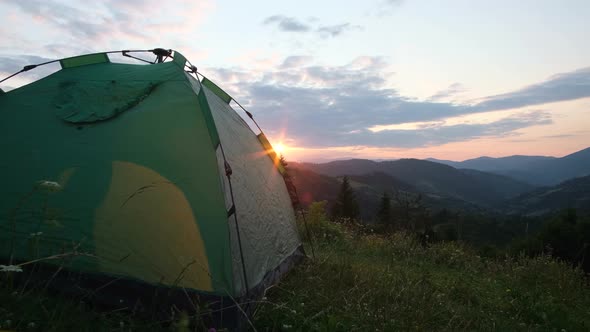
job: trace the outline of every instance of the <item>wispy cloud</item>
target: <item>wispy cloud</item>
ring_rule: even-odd
[[[557,74],[545,81],[525,87],[516,91],[484,98],[477,106],[478,109],[487,110],[495,110],[508,109],[532,105],[536,105],[553,102],[578,99],[588,97],[590,97],[590,67],[586,67],[572,72]]]
[[[406,0],[381,0],[378,4],[375,9],[372,10],[372,12],[375,16],[382,17],[390,15],[394,13],[405,1]]]
[[[290,32],[306,32],[311,30],[311,26],[308,25],[300,21],[295,18],[281,15],[274,15],[264,19],[263,23],[267,25],[276,25],[280,30]]]
[[[447,100],[452,97],[454,97],[466,91],[466,88],[460,83],[453,83],[447,88],[436,93],[427,99],[430,101],[440,101]]]
[[[164,39],[169,44],[179,40],[178,31],[192,31],[199,23],[202,16],[206,15],[212,6],[208,0],[172,0],[166,3],[166,7],[183,9],[175,12],[175,15],[161,15],[162,2],[155,0],[134,0],[126,1],[108,0],[100,2],[70,3],[54,0],[29,0],[6,2],[2,5],[17,9],[14,15],[17,21],[26,22],[42,34],[50,34],[49,41],[60,36],[61,44],[69,50],[75,50],[96,51],[113,48],[128,48],[130,43],[143,45],[156,46]],[[46,44],[36,45],[37,49],[43,47],[49,52],[63,52],[62,47],[54,42],[47,42]],[[56,56],[66,56],[60,53]],[[146,17],[150,18],[147,22]]]
[[[280,68],[284,69],[291,68],[295,68],[304,66],[310,63],[313,59],[313,57],[309,56],[288,56],[283,62],[280,67]]]
[[[311,33],[315,34],[321,38],[332,38],[337,37],[348,31],[362,30],[361,25],[354,25],[348,22],[331,25],[320,25],[318,18],[312,18],[307,20],[308,23],[296,18],[283,15],[273,15],[263,20],[263,24],[276,26],[280,30],[286,32],[307,33]]]
[[[362,30],[362,27],[358,25],[353,25],[349,23],[345,23],[341,24],[328,26],[322,26],[317,29],[317,31],[320,35],[323,38],[336,37],[342,34],[347,31]]]

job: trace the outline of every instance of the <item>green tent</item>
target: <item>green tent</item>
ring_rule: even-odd
[[[102,276],[160,287],[178,288],[216,296],[242,297],[275,281],[303,255],[291,200],[274,154],[263,134],[257,135],[230,105],[232,97],[209,80],[197,74],[196,69],[178,52],[155,49],[157,60],[147,65],[111,62],[106,52],[59,60],[62,69],[35,82],[0,95],[0,146],[3,156],[0,160],[0,261],[5,262],[23,262],[44,258],[43,262],[93,276]]]

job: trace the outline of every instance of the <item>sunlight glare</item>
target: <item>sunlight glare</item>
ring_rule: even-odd
[[[274,151],[279,155],[282,155],[285,151],[285,147],[282,143],[278,143],[273,146]]]

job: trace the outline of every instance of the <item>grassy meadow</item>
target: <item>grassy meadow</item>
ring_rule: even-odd
[[[442,242],[425,245],[412,236],[401,232],[384,235],[375,234],[370,228],[352,224],[337,224],[327,221],[321,210],[313,209],[308,215],[309,231],[300,224],[310,258],[289,273],[280,283],[268,289],[251,320],[251,330],[264,331],[559,331],[590,331],[590,288],[587,277],[581,271],[548,256],[488,258],[481,257],[471,248],[456,242]],[[68,299],[47,293],[45,289],[29,289],[24,285],[15,286],[11,281],[11,272],[3,272],[0,290],[0,331],[213,331],[200,319],[208,313],[178,313],[169,320],[149,319],[130,310],[99,311],[82,299]],[[311,257],[313,243],[315,257]]]

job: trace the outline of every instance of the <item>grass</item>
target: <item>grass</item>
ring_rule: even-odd
[[[316,260],[307,262],[294,270],[278,285],[269,290],[266,303],[261,306],[255,316],[255,325],[261,330],[326,331],[405,331],[409,330],[428,331],[577,331],[590,330],[590,288],[587,280],[581,271],[547,256],[492,259],[479,257],[472,249],[457,243],[437,243],[425,248],[411,236],[401,233],[385,236],[368,234],[358,235],[359,231],[340,226],[341,234],[334,236],[334,224],[326,225],[330,236],[323,237],[322,231],[324,221],[311,226],[316,236]]]
[[[399,233],[386,236],[373,234],[367,230],[330,223],[310,210],[310,232],[314,241],[316,258],[310,259],[290,272],[283,281],[269,289],[253,317],[257,331],[395,331],[399,330],[456,331],[575,331],[590,330],[590,286],[582,272],[548,256],[493,259],[480,257],[470,248],[457,243],[437,243],[425,248],[410,235]],[[89,304],[48,294],[41,290],[14,289],[4,278],[0,290],[0,330],[87,331],[180,331],[203,330],[204,326],[196,324],[192,317],[181,315],[167,323],[143,318],[126,311],[97,311]]]

